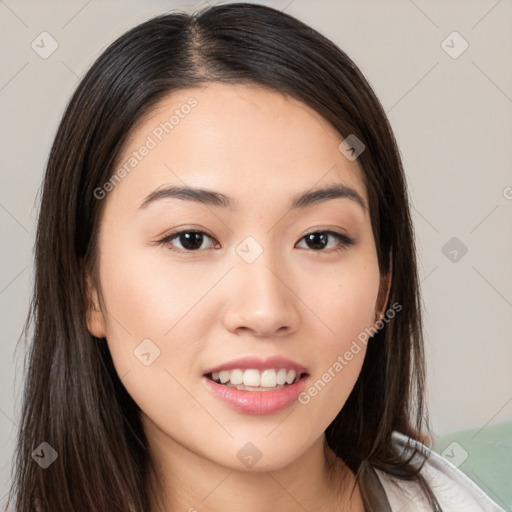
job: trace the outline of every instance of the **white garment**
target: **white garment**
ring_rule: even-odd
[[[471,480],[451,463],[438,454],[432,451],[422,444],[398,432],[392,432],[392,443],[400,450],[404,450],[408,441],[419,448],[421,452],[427,454],[428,458],[423,467],[421,472],[439,502],[444,512],[505,512]],[[376,469],[377,474],[387,495],[392,512],[432,512],[432,508],[428,504],[427,499],[417,483],[394,479],[389,475]]]

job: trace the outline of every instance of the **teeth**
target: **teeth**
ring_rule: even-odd
[[[245,376],[243,371],[241,370],[234,370],[230,372],[227,373],[230,373],[229,379],[232,384],[237,385],[241,384],[244,382],[244,378]]]
[[[282,385],[285,384],[286,381],[287,371],[286,369],[280,369],[277,373],[277,383],[278,385]]]
[[[293,370],[289,370],[286,377],[286,381],[288,384],[292,384],[294,381],[296,377],[296,372]]]
[[[299,380],[301,376],[294,370],[288,370],[283,368],[278,370],[274,369],[266,369],[262,371],[251,369],[244,370],[238,369],[228,371],[212,372],[212,380],[228,385],[238,386],[243,389],[246,387],[259,388],[257,387],[267,388],[284,387],[285,383],[289,385]]]
[[[243,384],[246,386],[259,387],[261,378],[260,377],[260,373],[258,370],[252,369],[247,369],[243,374]],[[230,380],[232,384],[236,384],[237,383],[231,381],[231,378]],[[232,373],[236,373],[234,372],[232,371]]]
[[[261,373],[260,382],[261,387],[267,387],[265,388],[275,387],[277,384],[277,375],[275,370],[265,370]]]

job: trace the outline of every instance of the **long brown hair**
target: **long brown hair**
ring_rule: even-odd
[[[94,268],[102,203],[94,193],[115,171],[116,158],[134,125],[169,92],[205,85],[213,81],[257,84],[292,96],[313,108],[343,136],[354,135],[366,145],[359,157],[369,198],[371,220],[381,274],[393,271],[388,303],[399,303],[403,309],[372,337],[358,381],[345,405],[326,431],[326,442],[362,481],[370,465],[399,478],[419,481],[434,510],[438,504],[415,463],[398,455],[390,440],[394,429],[417,439],[427,426],[424,403],[424,361],[421,314],[414,240],[404,174],[396,142],[382,106],[355,63],[331,41],[293,17],[266,6],[242,3],[211,6],[193,15],[180,12],[160,16],[136,26],[111,44],[99,57],[78,86],[65,111],[49,156],[43,185],[35,251],[35,283],[31,308],[24,329],[25,337],[34,326],[26,364],[25,385],[13,483],[9,497],[18,512],[38,510],[53,512],[145,512],[149,502],[148,476],[154,469],[137,407],[120,381],[105,342],[90,335],[86,326],[87,272]],[[58,460],[45,470],[32,459],[32,452],[45,441],[58,453]]]

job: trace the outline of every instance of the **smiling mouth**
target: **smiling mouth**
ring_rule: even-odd
[[[297,372],[293,369],[279,368],[277,369],[268,369],[261,371],[254,369],[245,369],[247,370],[238,369],[209,373],[204,376],[221,385],[243,391],[277,391],[285,388],[308,376],[308,374],[303,372]]]

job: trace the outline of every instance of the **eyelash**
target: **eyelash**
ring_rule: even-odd
[[[308,236],[314,234],[327,234],[332,236],[338,240],[338,245],[336,248],[328,250],[322,249],[317,250],[311,249],[311,251],[319,253],[328,253],[341,251],[346,249],[351,246],[355,245],[355,240],[344,234],[331,230],[316,230],[305,234],[299,241],[299,242],[303,240]],[[183,234],[188,233],[194,233],[204,235],[213,240],[215,238],[204,231],[191,229],[186,229],[169,234],[162,239],[158,241],[158,244],[163,245],[171,251],[181,253],[195,253],[200,252],[205,249],[188,250],[186,249],[177,249],[172,246],[171,241]]]

